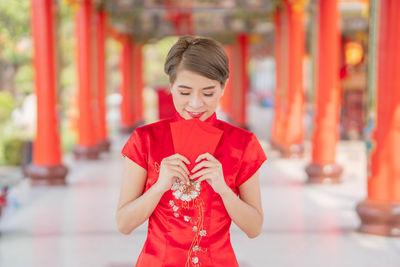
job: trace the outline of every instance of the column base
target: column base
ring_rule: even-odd
[[[298,157],[296,158],[303,157],[304,155],[304,145],[302,144],[294,144],[289,146],[285,146],[276,141],[272,140],[270,140],[271,148],[280,152],[282,158],[293,158]]]
[[[388,203],[369,200],[365,200],[357,205],[356,210],[361,220],[361,224],[358,231],[365,233],[384,236],[400,237],[400,203]]]
[[[49,166],[41,166],[33,164],[30,164],[27,169],[27,173],[30,178],[32,182],[32,185],[66,185],[66,176],[68,172],[68,168],[63,165]]]
[[[272,139],[268,142],[270,142],[270,147],[272,150],[276,150],[279,151],[279,146],[278,142],[273,139]]]
[[[102,152],[108,152],[110,151],[111,141],[110,143],[109,139],[105,139],[105,140],[99,142],[97,146],[101,153]]]
[[[78,145],[73,149],[73,151],[75,158],[75,159],[82,160],[95,160],[99,158],[100,151],[98,145],[90,147]]]
[[[335,163],[333,164],[329,164],[323,165],[311,163],[307,166],[305,171],[308,175],[308,178],[307,183],[318,184],[337,184],[341,183],[341,175],[343,171],[343,168],[339,165]]]

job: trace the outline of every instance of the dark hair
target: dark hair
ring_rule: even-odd
[[[173,45],[168,53],[165,63],[164,68],[165,73],[169,76],[170,83],[174,83],[178,69],[185,69],[199,74],[210,79],[219,81],[222,86],[224,85],[229,76],[229,60],[221,44],[215,40],[210,38],[204,37],[183,36]]]

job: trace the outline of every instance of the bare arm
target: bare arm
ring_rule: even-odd
[[[143,168],[128,158],[125,158],[123,179],[120,193],[120,197],[116,217],[117,225],[120,232],[127,234],[131,233],[136,228],[146,221],[151,215],[158,204],[163,194],[170,189],[173,181],[176,177],[188,182],[188,176],[189,172],[183,162],[190,163],[186,158],[178,154],[173,155],[163,159],[160,166],[160,172],[157,181],[150,189],[143,193],[147,177],[147,171]]]
[[[229,188],[225,181],[221,164],[215,157],[208,153],[200,155],[196,160],[196,163],[199,162],[192,170],[194,174],[189,178],[194,179],[199,178],[198,182],[206,181],[210,184],[214,191],[220,195],[227,211],[232,220],[251,238],[258,236],[262,232],[263,216],[259,180],[259,175],[258,171],[249,179],[239,187],[239,194],[240,198]]]
[[[261,198],[259,180],[259,176],[258,171],[248,180],[239,187],[239,199],[237,196],[229,187],[223,192],[220,195],[223,201],[225,207],[229,215],[236,225],[242,230],[246,233],[249,238],[254,238],[258,236],[262,230],[263,218],[264,217],[261,203]]]
[[[123,178],[117,212],[116,215],[116,219],[119,231],[125,234],[129,234],[148,219],[154,210],[162,196],[163,192],[154,186],[143,194],[144,189],[147,177],[147,171],[136,163],[125,157]]]

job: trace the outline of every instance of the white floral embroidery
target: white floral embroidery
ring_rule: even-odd
[[[177,219],[179,216],[179,214],[178,213],[174,213],[174,215]]]
[[[170,206],[174,206],[174,201],[172,200],[170,200],[169,203]]]
[[[207,233],[206,230],[201,230],[199,234],[201,235],[199,236],[206,236]]]
[[[184,220],[187,222],[189,222],[191,218],[190,216],[184,216]]]
[[[193,226],[192,230],[194,231],[192,232],[197,232],[198,229],[197,226]]]
[[[193,263],[196,264],[200,261],[199,260],[198,257],[193,257],[192,260]]]
[[[180,199],[182,194],[182,192],[178,190],[177,190],[173,192],[173,196],[174,195],[176,199]]]
[[[200,183],[191,180],[187,182],[186,183],[178,179],[176,180],[175,180],[171,188],[176,199],[180,199],[183,201],[190,201],[198,197],[200,193]]]
[[[173,206],[173,210],[176,212],[179,208],[178,206]]]
[[[197,245],[193,247],[193,251],[196,252],[200,250],[200,247]]]

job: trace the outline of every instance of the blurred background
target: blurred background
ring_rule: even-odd
[[[180,35],[199,35],[213,37],[222,43],[229,56],[231,73],[226,92],[217,113],[219,118],[254,132],[259,139],[269,159],[260,170],[265,220],[263,234],[254,240],[248,240],[236,226],[232,226],[232,242],[241,266],[400,266],[400,188],[399,153],[400,60],[396,30],[400,26],[395,12],[400,11],[399,1],[337,0],[187,0],[31,0],[15,1],[1,0],[0,8],[0,266],[133,266],[146,237],[145,225],[127,237],[117,232],[114,216],[122,173],[121,148],[134,128],[171,116],[174,111],[168,89],[168,77],[164,74],[163,65],[168,50]]]

